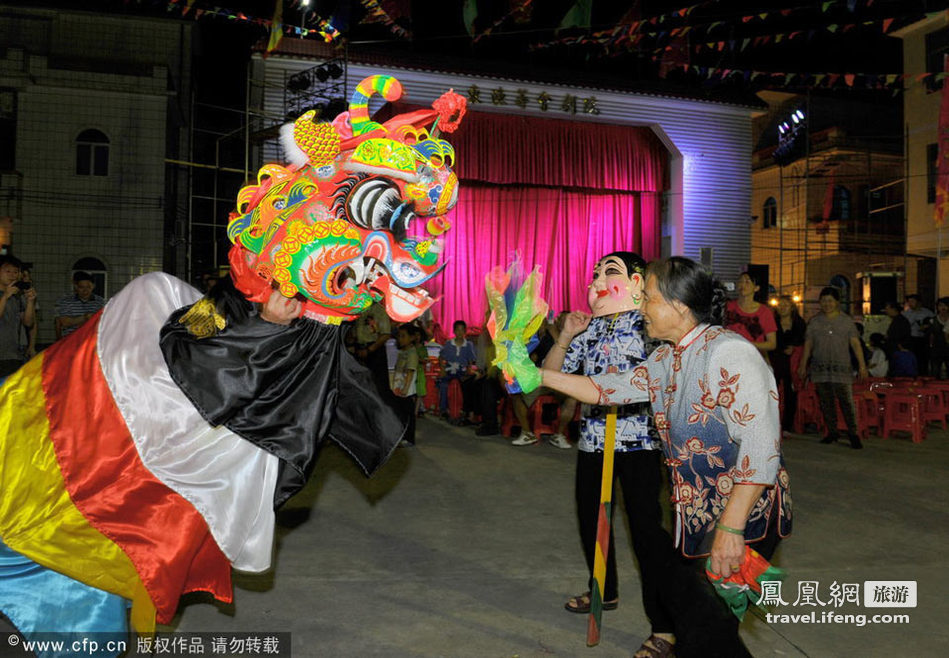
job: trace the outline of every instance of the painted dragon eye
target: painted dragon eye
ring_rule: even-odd
[[[285,209],[287,204],[286,199],[282,198],[278,198],[280,199],[275,200],[273,204],[274,209],[279,210]]]

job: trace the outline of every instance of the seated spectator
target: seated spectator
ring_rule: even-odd
[[[75,331],[105,305],[105,301],[101,296],[94,294],[95,285],[92,277],[88,272],[78,271],[73,274],[73,285],[74,293],[60,298],[55,307],[55,327],[57,339],[64,337]]]
[[[444,415],[448,415],[448,390],[451,381],[466,379],[470,376],[469,369],[476,361],[474,346],[466,339],[467,326],[464,321],[458,320],[453,325],[453,339],[445,343],[440,352],[439,356],[444,375],[438,380],[439,390],[440,410]],[[465,404],[466,411],[470,411],[470,404]]]
[[[913,352],[908,349],[906,344],[902,343],[897,343],[897,347],[890,356],[889,361],[889,376],[894,377],[916,377],[918,374],[918,366],[916,356]]]
[[[879,333],[873,333],[870,337],[871,355],[867,364],[867,368],[868,372],[871,377],[886,377],[889,365],[885,352],[885,346],[886,342],[884,334]]]

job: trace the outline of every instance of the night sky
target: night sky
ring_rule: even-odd
[[[312,0],[304,15],[301,0],[284,0],[284,24],[317,28],[321,18],[331,20],[354,49],[369,47],[399,56],[446,62],[464,60],[482,67],[485,73],[506,71],[518,65],[517,73],[544,72],[561,77],[566,82],[580,78],[617,86],[660,84],[702,89],[752,91],[762,88],[783,88],[785,80],[743,76],[742,71],[767,71],[787,73],[866,73],[878,75],[902,73],[901,40],[884,35],[882,22],[889,18],[888,33],[929,13],[949,8],[949,0],[814,0],[791,2],[716,1],[592,0],[591,28],[555,30],[576,0],[533,0],[527,12],[511,12],[522,0],[478,0],[473,28],[477,41],[470,35],[464,21],[463,0],[376,0],[395,20],[395,27],[366,21],[368,0]],[[267,37],[267,27],[252,21],[272,19],[275,0],[194,0],[189,14],[182,19],[182,10],[189,0],[87,0],[81,6],[86,10],[150,16],[195,22],[200,39],[195,75],[199,100],[241,104],[242,80],[251,45]],[[642,20],[640,41],[633,44],[593,38],[604,31],[633,20]],[[707,72],[662,71],[662,61],[718,70],[735,70],[725,82]],[[849,88],[841,80],[829,94],[866,94],[863,79]],[[814,89],[813,81],[791,80],[787,91],[827,93],[824,88]],[[78,8],[73,0],[41,0],[22,4]],[[246,21],[210,15],[215,8],[244,14]],[[688,27],[688,35],[671,36],[674,30]],[[710,42],[727,44],[720,50],[703,45]],[[686,16],[674,16],[675,10],[691,8]],[[775,34],[786,35],[781,43],[775,43]],[[410,39],[396,32],[410,31]]]

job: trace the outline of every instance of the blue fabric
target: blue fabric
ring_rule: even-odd
[[[70,641],[66,634],[72,634],[80,639],[92,633],[108,633],[121,640],[128,638],[127,601],[121,597],[86,585],[42,566],[14,551],[0,541],[0,609],[28,641],[57,640]],[[57,651],[51,649],[34,651],[38,658],[57,658],[76,654],[67,650]],[[94,654],[100,656],[119,655],[100,651]],[[95,638],[102,641],[101,635]]]
[[[647,356],[643,332],[643,317],[638,310],[592,318],[588,328],[573,338],[566,352],[561,370],[566,373],[581,372],[586,375],[626,372],[643,362]],[[634,403],[618,407],[615,443],[615,452],[632,452],[640,450],[656,450],[660,448],[660,443],[649,417],[650,412],[648,403]],[[606,419],[609,407],[583,404],[578,449],[584,452],[603,452],[606,430]]]

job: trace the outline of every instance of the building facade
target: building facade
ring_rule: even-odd
[[[939,120],[945,82],[936,80],[934,75],[946,70],[944,61],[949,52],[949,12],[943,11],[934,13],[923,19],[894,32],[894,36],[902,39],[904,71],[907,75],[904,85],[905,148],[908,163],[906,181],[907,227],[907,249],[909,253],[924,256],[927,260],[916,288],[907,285],[907,292],[920,292],[926,306],[932,309],[935,298],[949,295],[949,227],[945,226],[939,231],[934,222],[934,207],[936,195],[936,167]],[[923,73],[934,74],[920,80]]]
[[[900,299],[907,269],[905,254],[905,222],[901,188],[904,169],[898,123],[885,122],[861,135],[850,134],[848,125],[864,123],[861,114],[873,115],[875,110],[831,101],[821,102],[792,94],[764,93],[772,109],[758,120],[759,146],[753,157],[751,238],[753,262],[767,268],[770,298],[786,294],[803,303],[806,316],[816,311],[819,290],[828,285],[840,289],[844,310],[854,315],[878,314],[886,298]],[[795,112],[801,117],[797,145],[786,139],[775,144],[774,136],[791,129]],[[834,108],[834,114],[821,117],[823,107]],[[791,156],[782,158],[781,145]],[[881,285],[885,279],[895,288]]]
[[[163,269],[169,223],[179,202],[168,191],[174,187],[166,174],[166,159],[184,147],[190,101],[191,27],[188,23],[87,12],[0,7],[0,94],[4,140],[0,165],[0,216],[5,217],[4,248],[31,265],[41,310],[39,344],[53,341],[53,313],[56,299],[72,291],[71,276],[75,270],[91,270],[97,280],[97,292],[109,298],[136,275]]]
[[[721,278],[733,278],[747,266],[751,254],[747,228],[751,195],[750,167],[752,114],[760,109],[760,104],[714,101],[650,93],[640,93],[594,87],[581,80],[572,85],[539,82],[535,80],[452,72],[448,66],[439,71],[438,62],[424,69],[397,62],[366,58],[350,49],[345,69],[346,100],[353,86],[365,76],[381,73],[399,78],[411,103],[425,107],[449,88],[468,96],[470,110],[650,128],[668,149],[669,179],[664,199],[662,253],[688,256],[710,265]],[[268,135],[268,122],[286,120],[290,79],[330,58],[333,54],[312,41],[284,40],[280,50],[265,58],[258,53],[251,60],[251,112],[264,120],[252,132]],[[260,146],[259,162],[283,159],[274,141]],[[595,102],[596,112],[587,111],[589,102]],[[477,101],[472,102],[472,90],[478,90]],[[528,100],[518,105],[517,98]]]

